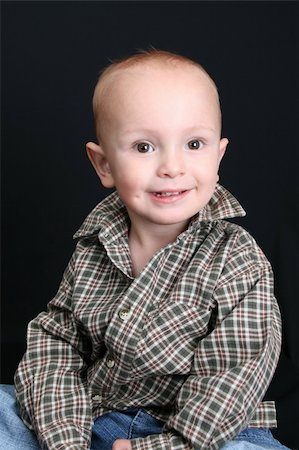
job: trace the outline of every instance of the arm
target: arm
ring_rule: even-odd
[[[84,372],[86,368],[85,358],[88,353],[88,343],[75,324],[71,305],[75,252],[66,270],[58,292],[54,299],[48,304],[48,312],[43,312],[35,319],[31,321],[28,327],[27,350],[19,366],[15,376],[16,391],[22,417],[27,426],[35,431],[37,435],[42,448],[60,450],[65,449],[79,450],[88,449],[91,432],[91,409],[84,376]]]
[[[200,341],[195,353],[193,367],[179,393],[176,403],[176,412],[166,424],[164,434],[131,440],[132,450],[163,450],[219,449],[246,427],[261,401],[270,382],[278,360],[280,349],[280,316],[277,304],[273,294],[273,282],[271,268],[258,249],[254,248],[253,255],[247,251],[237,250],[229,258],[214,294],[215,310],[217,310],[216,320],[212,332]]]

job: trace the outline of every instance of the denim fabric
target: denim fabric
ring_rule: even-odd
[[[140,437],[144,437],[149,435],[161,433],[164,423],[154,418],[141,409],[131,409],[127,411],[109,413],[98,418],[94,423],[92,439],[91,450],[111,450],[112,443],[117,439],[128,439]]]
[[[34,433],[29,430],[24,424],[22,420],[19,416],[15,396],[14,386],[8,385],[0,385],[0,450],[40,450],[40,447]]]
[[[163,422],[154,418],[141,409],[131,409],[123,412],[117,411],[106,414],[100,417],[95,420],[92,432],[92,437],[91,450],[110,450],[114,441],[119,438],[126,439],[141,437],[162,432]],[[0,385],[0,450],[41,450],[35,435],[23,423],[18,414],[15,396],[14,387],[10,385]],[[282,445],[274,439],[269,429],[246,429],[237,436],[234,440],[227,443],[221,450],[288,450],[288,448]]]
[[[270,450],[274,449],[281,450],[290,450],[286,446],[282,445],[279,441],[274,438],[270,430],[268,429],[253,428],[249,428],[242,431],[234,440],[229,442],[223,447],[222,446],[222,450]]]

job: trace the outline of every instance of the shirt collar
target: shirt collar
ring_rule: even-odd
[[[99,238],[103,238],[110,241],[120,238],[128,233],[129,219],[126,209],[116,191],[107,197],[96,206],[87,217],[77,232],[75,233],[74,238],[79,238],[99,234]],[[217,184],[213,195],[207,205],[195,215],[191,222],[193,226],[203,221],[210,221],[245,216],[246,214],[241,205],[231,193],[219,184]]]

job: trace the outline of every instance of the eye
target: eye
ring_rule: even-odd
[[[192,150],[197,150],[201,148],[202,148],[203,144],[203,142],[197,139],[194,139],[188,142],[188,148]]]
[[[154,151],[154,147],[150,144],[145,142],[140,142],[142,143],[138,143],[136,147],[138,151],[138,152],[143,153],[150,153]]]

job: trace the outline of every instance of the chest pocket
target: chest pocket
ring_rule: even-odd
[[[199,341],[206,335],[211,314],[210,310],[201,310],[197,307],[190,305],[190,303],[176,302],[172,304],[170,304],[162,309],[149,314],[145,320],[144,327],[136,348],[136,353],[133,364],[133,372],[134,376],[168,375],[185,375],[189,373],[193,361],[194,351]]]

